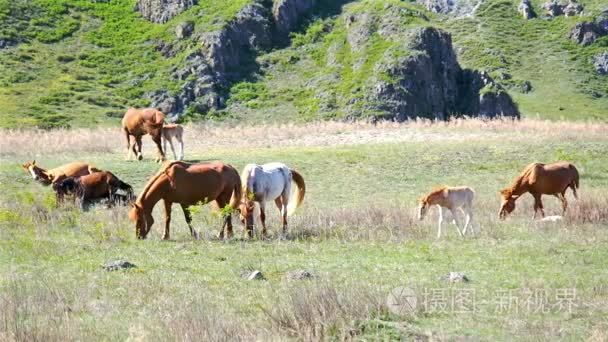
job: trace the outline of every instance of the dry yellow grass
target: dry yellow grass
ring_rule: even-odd
[[[517,120],[503,119],[493,120],[471,119],[456,119],[449,121],[433,121],[420,119],[401,123],[385,121],[374,124],[363,122],[318,122],[303,124],[234,125],[209,123],[185,125],[185,138],[186,151],[203,151],[212,148],[252,147],[323,146],[377,143],[434,141],[454,141],[500,139],[515,140],[535,138],[558,137],[566,139],[584,136],[588,138],[605,137],[608,133],[608,123],[586,122],[549,121],[529,119]],[[106,153],[126,151],[126,143],[119,128],[104,128],[85,129],[29,130],[1,130],[0,149],[0,156],[57,154],[64,152]],[[149,138],[144,138],[144,145],[151,145]]]

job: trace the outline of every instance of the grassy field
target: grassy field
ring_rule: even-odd
[[[308,185],[304,205],[291,220],[288,240],[245,240],[239,223],[235,239],[223,242],[216,239],[221,219],[208,208],[197,210],[193,221],[205,238],[193,242],[178,207],[173,217],[171,242],[160,241],[162,212],[155,208],[156,223],[147,241],[138,241],[124,208],[96,207],[84,213],[70,206],[57,208],[51,190],[35,183],[18,165],[33,158],[39,165],[51,167],[73,160],[85,160],[112,171],[140,191],[146,179],[156,171],[151,141],[144,140],[144,162],[126,161],[118,132],[110,129],[62,131],[4,131],[0,144],[0,296],[0,340],[221,340],[232,339],[359,340],[418,339],[461,340],[605,340],[608,336],[608,272],[605,266],[608,255],[608,166],[606,124],[528,121],[508,122],[459,121],[443,124],[424,122],[373,125],[336,123],[254,127],[188,126],[186,141],[186,159],[194,161],[220,159],[241,168],[248,162],[283,161],[302,172]],[[568,160],[576,164],[581,174],[580,201],[567,194],[572,208],[563,222],[543,223],[532,221],[531,198],[520,199],[515,213],[504,222],[498,220],[499,192],[528,162]],[[478,234],[461,239],[447,222],[443,238],[436,240],[436,211],[420,223],[415,216],[416,199],[437,184],[471,185],[477,192],[474,225]],[[390,292],[403,285],[412,289],[419,300],[414,312],[398,312],[387,303]],[[106,272],[100,265],[114,259],[126,259],[138,267],[127,271]],[[452,271],[464,272],[471,282],[450,284],[438,278]],[[308,270],[316,276],[311,280],[287,280],[286,275],[293,270]],[[253,268],[261,271],[267,280],[246,281],[240,274]],[[558,199],[545,197],[547,215],[559,214]],[[270,229],[276,235],[279,227],[276,211],[271,210]]]

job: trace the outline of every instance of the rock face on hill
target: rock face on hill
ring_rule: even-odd
[[[272,10],[273,17],[277,34],[277,38],[285,42],[288,37],[290,32],[295,29],[303,17],[310,13],[313,9],[315,4],[315,0],[278,0],[274,2]]]
[[[601,75],[608,75],[608,51],[596,55],[593,59],[593,63],[597,73]]]
[[[388,9],[385,16],[380,18],[364,12],[343,18],[347,31],[346,38],[353,52],[365,48],[374,33],[400,44],[411,53],[406,56],[384,59],[376,64],[374,73],[388,75],[393,81],[378,78],[360,86],[370,89],[363,105],[365,110],[381,113],[383,117],[399,120],[421,116],[444,119],[457,114],[493,116],[499,115],[518,116],[519,112],[508,94],[485,73],[460,69],[449,33],[433,28],[410,30],[401,26],[398,8]],[[173,70],[172,75],[175,79],[185,81],[176,95],[163,90],[149,94],[153,106],[172,116],[179,116],[189,108],[199,112],[222,108],[226,102],[225,94],[231,83],[256,70],[255,55],[283,42],[289,32],[297,26],[300,17],[310,13],[314,4],[313,0],[282,0],[275,3],[271,9],[266,2],[255,2],[244,7],[231,22],[227,23],[221,30],[192,37],[200,44],[200,49],[189,55],[183,65]],[[354,59],[353,69],[361,68],[365,59]],[[361,112],[353,112],[355,117]]]
[[[485,73],[471,70],[462,70],[455,55],[449,33],[433,28],[422,28],[411,33],[412,39],[409,48],[414,51],[410,56],[402,57],[380,65],[378,71],[389,76],[392,81],[380,80],[374,85],[369,101],[375,111],[382,112],[400,121],[420,116],[439,119],[447,119],[450,115],[461,114],[476,116],[480,115],[490,117],[501,115],[519,117],[519,111],[508,94]]]
[[[595,22],[582,22],[576,24],[572,29],[570,33],[570,38],[574,41],[582,45],[589,45],[593,43],[598,39],[608,33],[599,23]]]
[[[143,17],[155,23],[162,23],[166,22],[178,14],[191,7],[196,4],[199,0],[138,0],[136,6],[136,10],[140,12]]]
[[[436,13],[449,14],[453,16],[470,16],[474,15],[475,11],[479,5],[485,1],[483,0],[416,0],[416,2],[426,7],[428,10]]]

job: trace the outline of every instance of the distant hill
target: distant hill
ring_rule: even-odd
[[[557,119],[608,119],[608,76],[601,74],[608,70],[608,7],[599,0],[579,1],[578,5],[556,4],[547,11],[541,2],[532,1],[528,5],[536,17],[527,19],[518,13],[518,0],[457,0],[381,1],[277,0],[273,1],[165,0],[0,0],[0,127],[37,127],[85,126],[117,123],[128,106],[158,106],[174,119],[189,120],[209,118],[257,121],[269,120],[294,121],[325,119],[392,118],[400,120],[413,117],[445,118],[455,115],[518,115]]]

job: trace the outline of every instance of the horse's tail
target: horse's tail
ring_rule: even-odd
[[[127,198],[129,202],[133,201],[135,198],[134,192],[132,186],[127,183],[124,182],[119,179],[116,180],[118,180],[117,185],[118,188],[125,191],[127,195]]]
[[[305,195],[305,189],[306,191],[305,183],[304,179],[301,174],[296,171],[292,169],[291,171],[292,175],[292,179],[296,185],[296,189],[292,197],[289,202],[287,210],[287,215],[292,215],[295,211],[302,203]]]
[[[577,169],[572,164],[572,167],[574,175],[573,179],[570,185],[569,185],[573,192],[574,197],[577,199],[578,199],[577,191],[579,188],[579,174]]]
[[[231,199],[230,200],[230,208],[235,209],[237,209],[239,205],[242,198],[243,189],[240,178],[238,176],[238,171],[237,173],[236,181],[235,183]]]

